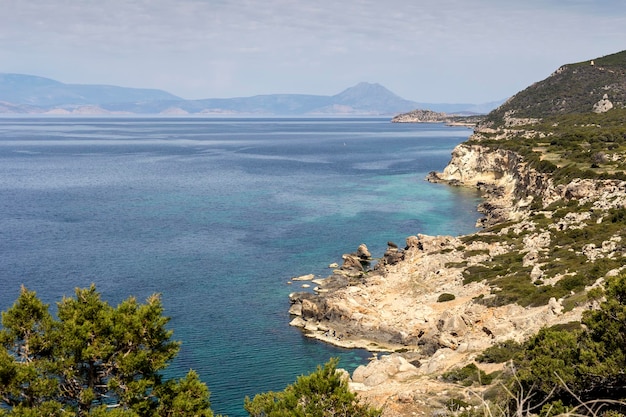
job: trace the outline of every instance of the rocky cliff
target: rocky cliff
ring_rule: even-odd
[[[427,385],[438,392],[444,389],[432,378],[451,368],[470,363],[483,350],[497,343],[509,340],[523,341],[541,328],[579,320],[582,311],[593,306],[584,296],[585,290],[602,283],[605,274],[615,274],[624,266],[623,229],[604,235],[597,243],[581,242],[561,246],[563,253],[572,253],[577,262],[592,263],[599,259],[613,259],[612,267],[572,291],[562,291],[575,273],[554,255],[566,233],[577,230],[592,230],[608,220],[608,210],[626,207],[626,182],[617,180],[596,180],[576,178],[566,183],[555,184],[550,175],[536,170],[516,152],[482,144],[483,134],[477,131],[468,142],[457,146],[448,165],[442,173],[430,173],[428,180],[459,186],[479,187],[484,193],[482,230],[472,235],[458,237],[417,235],[408,237],[404,249],[391,244],[374,269],[368,269],[367,265],[372,259],[363,244],[355,254],[344,255],[344,264],[326,279],[316,280],[316,293],[295,293],[291,295],[293,319],[291,324],[302,328],[308,336],[343,347],[361,347],[372,351],[401,352],[400,356],[409,363],[400,371],[374,371],[382,359],[376,360],[353,376],[353,387],[378,405],[392,405],[386,415],[401,415],[415,405]],[[563,210],[569,204],[572,208]]]
[[[404,248],[391,243],[376,264],[364,244],[355,253],[344,255],[344,263],[327,278],[315,280],[315,293],[299,292],[291,294],[292,325],[302,328],[307,336],[345,347],[357,347],[389,353],[354,371],[351,386],[374,404],[385,407],[385,416],[437,413],[451,397],[469,400],[469,390],[443,381],[444,371],[473,363],[482,351],[501,342],[523,341],[544,327],[578,322],[584,310],[596,307],[597,300],[586,294],[626,268],[626,136],[624,99],[626,68],[626,51],[589,61],[563,66],[547,79],[532,85],[489,114],[476,128],[469,140],[454,149],[451,160],[442,173],[429,173],[428,181],[479,188],[485,197],[479,208],[485,216],[478,222],[479,232],[464,236],[408,236]],[[443,122],[442,115],[424,110],[398,116],[394,122]],[[486,372],[495,368],[480,363]],[[472,386],[473,395],[482,388]]]

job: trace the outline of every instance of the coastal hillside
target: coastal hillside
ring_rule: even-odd
[[[626,111],[620,94],[626,79],[624,53],[565,66],[547,79],[517,94],[482,121],[468,141],[456,147],[444,172],[430,174],[427,180],[453,186],[479,188],[485,197],[479,208],[483,215],[476,233],[464,236],[426,236],[416,232],[400,245],[391,242],[383,256],[372,256],[364,245],[344,257],[344,263],[327,278],[316,280],[316,293],[292,293],[292,325],[301,327],[306,335],[334,344],[389,353],[354,371],[351,387],[376,405],[385,405],[384,416],[468,413],[507,415],[501,411],[524,406],[540,415],[555,415],[590,402],[605,405],[624,397],[626,380],[620,372],[626,365],[624,348],[610,341],[626,339],[626,244]]]
[[[583,114],[591,112],[602,112],[614,107],[623,107],[626,102],[626,50],[621,52],[577,63],[563,65],[547,78],[532,85],[512,97],[502,105],[488,115],[487,122],[491,125],[499,125],[504,124],[506,119],[512,117],[520,119],[529,118],[544,118],[550,116],[572,114]]]

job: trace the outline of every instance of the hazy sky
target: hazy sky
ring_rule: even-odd
[[[335,94],[362,81],[380,83],[404,98],[420,102],[459,102],[482,103],[506,98],[534,82],[545,78],[562,64],[590,59],[626,49],[626,0],[216,0],[0,0],[0,72],[14,72],[50,77],[66,83],[110,84],[133,87],[160,88],[185,98],[231,97],[278,93]]]

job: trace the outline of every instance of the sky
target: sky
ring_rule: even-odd
[[[403,98],[423,103],[484,103],[505,99],[535,82],[546,78],[561,65],[588,60],[626,49],[626,0],[238,0],[0,0],[0,72],[30,74],[74,84],[105,84],[133,87],[162,89],[186,99],[243,97],[275,93],[334,95],[360,82],[379,83]]]

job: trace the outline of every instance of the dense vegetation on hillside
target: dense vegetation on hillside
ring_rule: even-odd
[[[487,123],[498,126],[503,124],[506,115],[518,118],[543,118],[553,115],[559,115],[590,112],[595,104],[607,94],[609,99],[618,107],[622,107],[626,102],[626,50],[618,53],[595,59],[573,64],[564,65],[543,81],[538,82],[518,93],[497,109],[490,113],[487,118]]]
[[[602,247],[604,242],[620,239],[626,240],[626,208],[613,209],[606,212],[590,210],[589,206],[577,206],[575,202],[555,210],[549,218],[540,213],[532,215],[526,224],[533,226],[516,229],[513,224],[508,223],[496,226],[479,233],[463,237],[464,243],[497,241],[506,245],[510,249],[505,253],[489,257],[480,264],[466,267],[463,273],[465,284],[476,281],[485,281],[493,288],[491,297],[475,299],[475,302],[490,306],[498,306],[515,303],[525,306],[538,306],[547,304],[550,298],[561,299],[565,312],[588,301],[584,291],[610,271],[622,267],[624,263],[623,255],[624,249],[620,243],[612,256],[599,256],[591,261],[587,254],[588,248]],[[541,277],[533,280],[531,276],[532,267],[524,264],[523,240],[538,230],[544,231],[552,242],[550,250],[537,253],[537,263],[541,265]],[[557,225],[562,224],[568,213],[589,211],[589,216],[574,228],[559,230]],[[504,234],[498,233],[505,228],[509,230]],[[460,267],[467,266],[456,264],[448,267]],[[467,258],[471,257],[472,253],[468,253]]]

